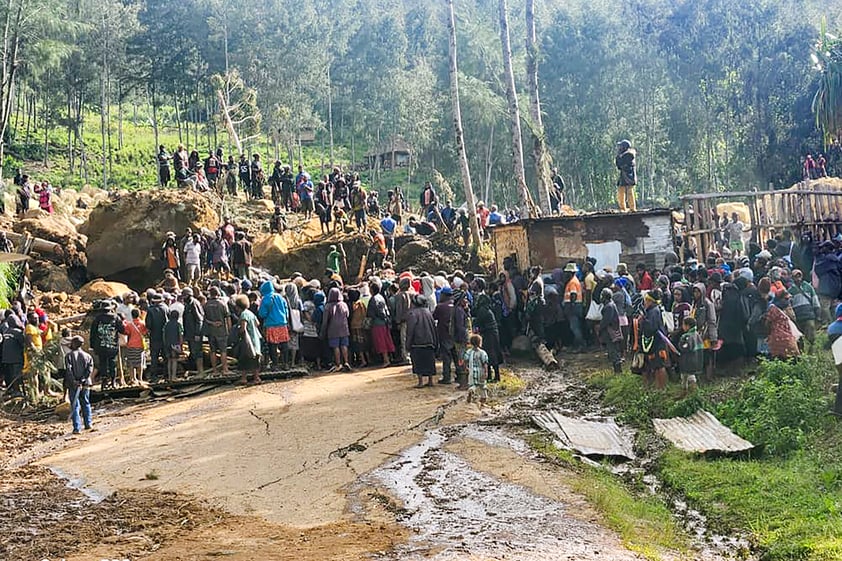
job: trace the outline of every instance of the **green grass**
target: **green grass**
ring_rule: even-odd
[[[749,535],[764,561],[825,561],[842,559],[842,425],[827,413],[830,406],[830,385],[837,376],[827,351],[819,351],[793,364],[768,362],[738,378],[717,379],[690,397],[673,384],[662,392],[645,390],[638,375],[601,373],[592,377],[588,383],[604,391],[604,402],[617,409],[619,419],[645,432],[651,432],[651,418],[687,415],[699,408],[707,409],[738,434],[762,446],[748,458],[707,458],[670,449],[657,460],[657,474],[668,489],[687,498],[692,505],[707,515],[711,524],[723,532],[735,531]]]
[[[665,502],[661,498],[649,494],[643,487],[642,483],[635,487],[628,485],[604,469],[589,466],[577,461],[569,451],[557,448],[546,438],[540,435],[534,435],[528,440],[531,447],[543,455],[560,463],[571,471],[565,481],[573,491],[582,495],[603,517],[605,524],[617,533],[626,547],[652,561],[658,561],[670,556],[664,554],[671,552],[685,553],[689,551],[689,540]]]
[[[660,476],[666,485],[681,492],[694,505],[701,506],[710,519],[722,530],[736,530],[749,533],[761,552],[763,560],[797,560],[826,561],[842,559],[842,463],[827,465],[810,452],[784,459],[742,460],[724,458],[708,460],[671,449],[660,460]]]

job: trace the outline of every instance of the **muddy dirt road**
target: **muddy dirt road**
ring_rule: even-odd
[[[0,536],[13,535],[0,544],[0,559],[66,558],[81,561],[108,559],[194,560],[223,558],[309,561],[368,559],[505,559],[526,561],[609,559],[621,561],[639,558],[625,549],[616,535],[602,527],[598,514],[564,485],[565,472],[536,460],[522,442],[503,429],[486,427],[484,422],[510,412],[504,402],[482,411],[450,386],[416,390],[407,369],[394,368],[306,378],[223,391],[183,401],[129,409],[95,418],[99,431],[74,439],[49,439],[60,429],[49,425],[49,435],[4,451],[0,507]],[[65,486],[67,480],[84,492]],[[30,427],[33,435],[44,426]]]

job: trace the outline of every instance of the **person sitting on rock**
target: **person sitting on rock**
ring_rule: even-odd
[[[413,229],[418,235],[425,236],[429,236],[437,232],[436,226],[432,223],[425,220],[419,221],[414,217],[410,217],[408,226]]]
[[[348,221],[347,215],[344,209],[338,204],[334,204],[333,208],[334,232],[335,233],[341,228],[340,232],[345,232]]]
[[[287,224],[285,215],[281,211],[280,206],[275,206],[273,214],[270,220],[270,233],[275,234],[282,234],[287,228]]]

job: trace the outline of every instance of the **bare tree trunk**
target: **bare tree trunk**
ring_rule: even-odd
[[[67,116],[67,153],[69,172],[72,175],[74,171],[75,156],[73,142],[73,125],[72,120],[73,116],[72,105],[72,87],[68,85],[66,102]]]
[[[9,122],[17,70],[19,66],[18,55],[23,7],[23,2],[18,2],[13,24],[11,19],[12,9],[12,0],[8,0],[4,25],[4,30],[2,60],[2,82],[0,82],[0,93],[2,93],[2,103],[0,103],[0,163],[5,158],[5,135]],[[9,35],[10,29],[14,29],[11,39]],[[2,165],[0,165],[0,180],[2,177]]]
[[[43,116],[44,120],[44,146],[43,163],[46,168],[49,163],[49,116],[49,104],[48,95],[45,91],[44,98],[44,112]],[[47,76],[48,85],[50,80],[50,74],[48,71]]]
[[[230,116],[228,105],[226,98],[223,94],[222,90],[218,89],[217,91],[217,95],[224,123],[229,136],[229,140],[233,142],[237,152],[237,154],[242,154],[242,144]]]
[[[159,137],[159,128],[157,114],[157,108],[155,92],[155,87],[154,82],[149,89],[150,102],[151,106],[152,118],[152,123],[154,139],[155,150],[157,151],[160,144]]]
[[[493,165],[493,157],[494,125],[492,124],[489,136],[488,146],[486,156],[486,170],[485,187],[484,200],[489,203],[490,197],[491,180]]]
[[[513,70],[511,49],[506,0],[499,0],[500,33],[503,57],[509,118],[511,128],[514,175],[518,185],[519,198],[521,207],[527,210],[531,218],[537,216],[526,184],[522,142],[522,135],[519,108]]]
[[[479,225],[477,220],[475,199],[472,187],[469,165],[464,143],[464,137],[459,96],[456,34],[454,4],[454,0],[445,0],[449,11],[448,27],[449,35],[450,83],[453,118],[457,153],[459,159],[464,192],[468,209],[472,242],[475,248],[482,247],[482,241],[479,231]]]
[[[176,120],[178,132],[179,142],[180,144],[182,141],[182,132],[181,117],[178,99],[178,95],[174,93],[174,104]],[[189,145],[189,138],[188,143]]]
[[[330,64],[328,64],[327,71],[327,98],[328,120],[329,146],[329,151],[330,169],[332,170],[335,164],[334,143],[333,109],[332,106],[332,86],[330,70]]]
[[[546,145],[546,140],[542,117],[538,84],[538,61],[536,28],[534,14],[534,0],[526,0],[527,60],[527,81],[530,94],[530,115],[532,123],[533,143],[533,157],[538,185],[539,202],[541,210],[544,215],[549,215],[551,211],[549,191],[552,186],[552,179],[550,171],[550,158]]]
[[[101,159],[102,169],[102,189],[108,190],[108,166],[106,116],[106,79],[104,71],[100,79],[100,124],[102,155]],[[105,55],[103,55],[103,64],[105,67]],[[104,53],[108,49],[104,49]]]
[[[123,98],[122,83],[118,79],[118,150],[122,150],[123,146]]]

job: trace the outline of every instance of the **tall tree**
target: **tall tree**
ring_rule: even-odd
[[[509,29],[507,4],[507,0],[499,0],[499,17],[500,33],[504,67],[506,93],[508,104],[508,111],[510,122],[510,126],[514,176],[518,190],[521,208],[527,210],[530,217],[536,217],[537,213],[526,183],[522,139],[521,121],[512,61],[512,54]]]
[[[467,155],[465,149],[459,93],[459,83],[457,59],[456,25],[453,0],[445,0],[448,10],[449,54],[449,68],[451,96],[456,148],[459,161],[465,197],[468,209],[472,243],[475,248],[479,248],[482,244],[476,212],[476,207]]]
[[[530,97],[530,107],[531,127],[533,139],[533,158],[538,186],[539,202],[542,213],[549,216],[551,210],[549,196],[549,191],[552,182],[550,170],[550,158],[547,148],[538,85],[538,51],[534,7],[534,0],[526,0],[526,29],[527,81]]]

